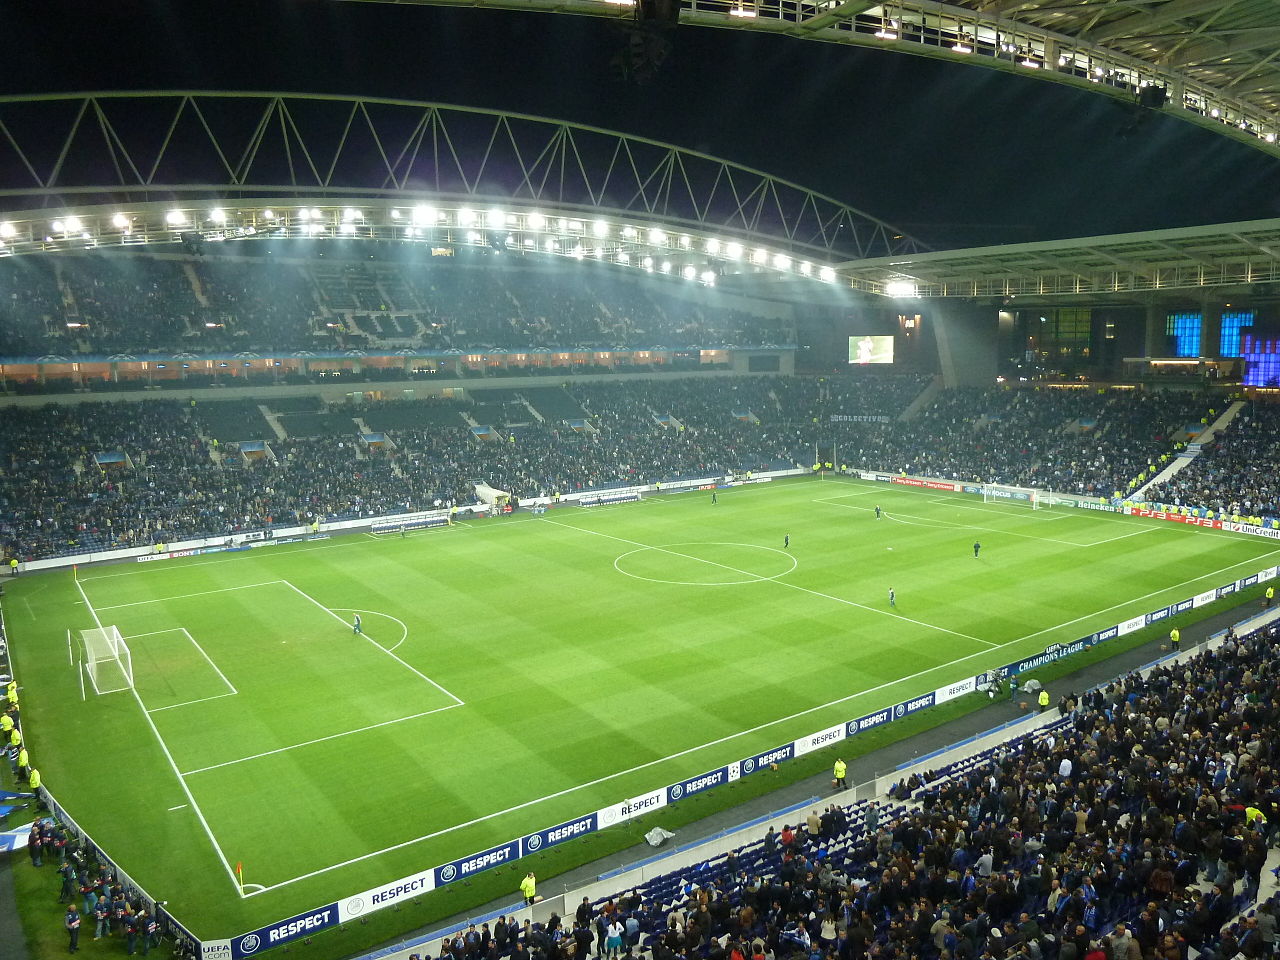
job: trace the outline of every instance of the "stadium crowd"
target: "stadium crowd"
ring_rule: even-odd
[[[1184,507],[1208,510],[1219,516],[1241,515],[1280,519],[1280,464],[1277,459],[1280,448],[1280,408],[1265,403],[1251,403],[1187,466],[1167,481],[1150,489],[1147,494],[1149,499]]]
[[[512,349],[626,349],[778,344],[794,339],[784,323],[737,310],[713,291],[682,284],[677,296],[665,282],[598,269],[551,270],[511,264],[511,258],[364,261],[321,259],[314,246],[279,242],[270,256],[259,243],[239,253],[230,248],[200,255],[121,253],[0,259],[0,356],[33,357],[51,354],[192,354],[395,348],[453,351]]]
[[[810,466],[830,456],[837,466],[1028,486],[1108,497],[1126,494],[1169,457],[1180,430],[1212,415],[1214,399],[1204,394],[1035,390],[965,389],[938,392],[911,419],[899,419],[930,381],[909,373],[856,374],[841,378],[679,377],[546,387],[533,404],[518,391],[475,392],[471,401],[399,401],[375,405],[366,412],[391,424],[386,449],[367,448],[359,439],[357,421],[366,409],[299,397],[274,400],[284,436],[243,404],[185,404],[175,400],[13,408],[0,439],[0,538],[7,555],[26,559],[184,539],[475,502],[473,481],[481,480],[520,499],[691,477]],[[1274,420],[1266,410],[1243,426],[1228,465],[1208,473],[1203,497],[1254,504],[1271,488],[1263,454]],[[266,441],[270,455],[253,459],[227,440],[228,423],[244,422],[245,440]],[[98,465],[98,454],[120,454],[116,461]]]
[[[1272,697],[1280,674],[1275,632],[1271,629],[1141,675],[1134,673],[1077,698],[1069,693],[1058,702],[1063,719],[1001,747],[893,788],[888,803],[833,804],[753,845],[614,897],[580,904],[573,916],[541,924],[474,926],[441,944],[440,960],[529,956],[533,960],[650,955],[656,960],[783,960],[1186,960],[1197,953],[1212,960],[1261,960],[1275,951],[1277,904],[1273,898],[1250,915],[1232,919],[1257,896],[1268,849],[1280,833],[1280,707]]]

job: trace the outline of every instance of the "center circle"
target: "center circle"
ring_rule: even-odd
[[[796,569],[797,559],[787,551],[755,544],[731,542],[684,542],[640,548],[623,554],[615,559],[614,566],[619,573],[640,580],[657,583],[696,586],[722,586],[755,583],[776,579]]]

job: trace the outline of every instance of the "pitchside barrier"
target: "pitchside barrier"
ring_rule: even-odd
[[[660,810],[683,799],[755,775],[761,770],[851,739],[863,733],[972,692],[993,681],[1024,673],[1111,639],[1122,636],[1277,576],[1278,567],[1270,566],[1251,575],[1066,643],[1053,643],[1043,651],[810,734],[644,794],[620,800],[567,821],[523,835],[496,846],[365,891],[235,937],[201,942],[202,956],[208,960],[240,960],[275,946],[280,946],[471,877],[489,869]],[[766,482],[776,476],[804,475],[807,471],[793,470],[742,479],[717,478],[695,479],[612,492],[661,492],[696,489],[711,485]],[[981,495],[983,486],[890,474],[859,472],[864,479]],[[1089,498],[1052,494],[1054,505],[1127,513],[1125,508]],[[319,525],[322,531],[369,528],[374,518]],[[187,555],[202,549],[197,541],[155,556]],[[32,563],[31,570],[71,564],[74,557]],[[261,538],[227,546],[221,537],[219,549],[248,549],[263,542]],[[299,540],[309,528],[278,531],[274,543],[293,535]],[[139,556],[138,551],[116,551],[116,555]],[[598,490],[581,496],[599,496]]]

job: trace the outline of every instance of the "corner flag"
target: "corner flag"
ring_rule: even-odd
[[[243,890],[244,886],[243,881],[243,867],[242,862],[238,861],[235,868],[240,887],[241,893],[243,896]]]

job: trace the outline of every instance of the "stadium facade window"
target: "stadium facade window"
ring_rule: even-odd
[[[1166,324],[1166,336],[1173,338],[1174,357],[1200,357],[1202,316],[1201,312],[1177,312],[1168,314]]]
[[[1220,357],[1241,357],[1241,333],[1244,328],[1253,326],[1255,316],[1254,311],[1237,310],[1233,311],[1224,311],[1221,316],[1220,337]]]

